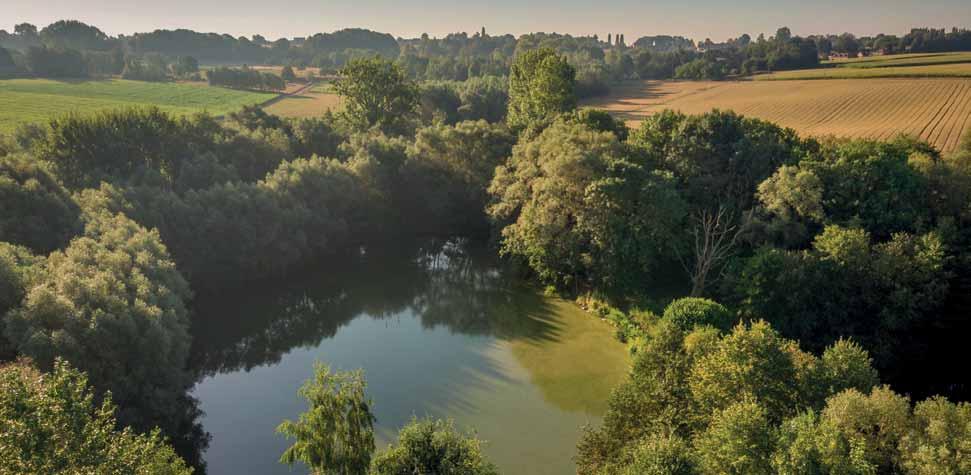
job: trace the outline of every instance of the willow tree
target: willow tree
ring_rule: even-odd
[[[375,447],[373,425],[375,418],[371,411],[371,401],[366,398],[365,392],[366,384],[360,371],[331,373],[330,367],[316,362],[314,378],[303,385],[298,394],[307,400],[310,408],[295,421],[286,420],[277,428],[278,432],[296,441],[281,456],[280,462],[291,466],[298,461],[307,464],[315,474],[331,474],[354,475],[367,473]]]

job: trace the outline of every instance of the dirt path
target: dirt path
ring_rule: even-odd
[[[283,92],[275,97],[264,102],[258,105],[262,108],[270,106],[286,98],[294,96],[300,95],[314,87],[316,83],[314,82],[310,82],[297,89],[290,92]]]

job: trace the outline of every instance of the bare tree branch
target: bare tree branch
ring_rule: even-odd
[[[734,212],[730,211],[727,207],[720,205],[715,210],[704,209],[692,215],[691,219],[694,223],[690,231],[693,237],[693,256],[687,257],[676,251],[676,254],[682,266],[689,275],[692,282],[691,296],[700,296],[704,294],[705,288],[719,278],[721,274],[714,278],[710,277],[713,270],[721,268],[724,262],[734,253],[737,243],[746,229],[751,216],[750,211],[737,220]]]

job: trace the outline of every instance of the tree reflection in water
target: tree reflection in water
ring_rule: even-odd
[[[431,328],[442,326],[461,334],[499,336],[504,338],[555,339],[556,329],[549,319],[521,318],[523,314],[542,315],[549,304],[533,292],[522,292],[521,284],[503,271],[493,251],[481,245],[462,240],[436,241],[366,251],[269,287],[265,283],[241,288],[229,293],[199,296],[196,301],[193,334],[194,340],[190,366],[199,379],[215,374],[243,370],[279,362],[283,355],[295,348],[317,346],[323,339],[333,337],[341,327],[363,314],[376,318],[390,318],[409,310],[420,318],[424,327]]]

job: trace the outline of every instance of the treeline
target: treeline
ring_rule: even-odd
[[[464,33],[449,35],[442,39],[432,39],[424,36],[420,39],[402,41],[398,62],[412,77],[428,80],[463,80],[482,75],[508,75],[510,67],[516,57],[527,51],[548,47],[566,58],[577,71],[577,93],[581,97],[605,94],[612,83],[630,79],[722,79],[731,75],[744,75],[758,72],[813,67],[819,64],[819,53],[813,40],[792,36],[787,28],[782,28],[771,39],[761,37],[754,41],[747,35],[723,44],[702,43],[696,47],[691,41],[675,37],[643,37],[629,47],[622,35],[601,40],[598,36],[582,37],[542,33],[528,34],[516,38],[509,35],[496,37],[488,36],[484,31],[471,36]]]
[[[59,21],[39,31],[31,24],[16,25],[14,33],[0,32],[0,47],[12,50],[0,55],[0,73],[5,70],[38,75],[93,75],[120,74],[133,63],[143,68],[129,76],[153,78],[168,75],[186,77],[176,68],[182,57],[215,64],[269,64],[319,68],[325,73],[335,73],[351,60],[377,56],[396,60],[414,80],[462,81],[481,76],[508,76],[513,60],[525,51],[547,47],[566,57],[577,70],[578,94],[582,97],[605,94],[612,83],[629,79],[721,79],[764,72],[813,67],[833,52],[852,54],[866,50],[893,52],[961,51],[971,49],[969,30],[915,29],[902,37],[891,35],[857,38],[850,34],[799,37],[782,27],[772,37],[743,35],[719,44],[708,39],[696,43],[683,37],[645,36],[629,45],[623,35],[587,36],[535,33],[515,37],[511,35],[491,36],[484,29],[474,34],[457,33],[438,38],[395,39],[391,35],[360,29],[347,29],[300,38],[269,40],[256,34],[249,38],[184,30],[161,30],[111,38],[94,27],[75,21]],[[44,48],[34,56],[56,60],[55,67],[30,61],[23,55],[33,47]],[[163,57],[163,68],[153,67]]]
[[[190,55],[163,55],[156,52],[142,53],[133,51],[123,37],[111,38],[96,27],[72,20],[56,22],[39,31],[35,26],[25,23],[16,26],[13,34],[0,30],[0,74],[11,75],[17,74],[44,77],[70,77],[74,78],[119,75],[126,79],[153,81],[162,81],[177,78],[198,79],[198,61]]]
[[[206,75],[209,85],[226,87],[239,89],[268,90],[278,91],[286,88],[286,82],[282,77],[272,73],[260,71],[245,67],[241,68],[232,68],[220,67],[206,71]]]
[[[76,21],[58,21],[38,32],[35,26],[24,23],[16,26],[13,35],[0,30],[0,74],[9,75],[21,74],[42,77],[69,77],[74,78],[119,75],[126,79],[153,81],[162,81],[174,78],[197,78],[198,62],[192,55],[174,56],[165,56],[158,53],[135,53],[128,48],[123,37],[111,38],[95,27]]]
[[[903,36],[881,34],[871,37],[857,37],[850,33],[839,35],[810,36],[816,43],[821,55],[827,56],[833,52],[844,53],[852,57],[861,52],[910,53],[965,51],[971,51],[971,30],[954,28],[949,31],[944,29],[916,28]]]

